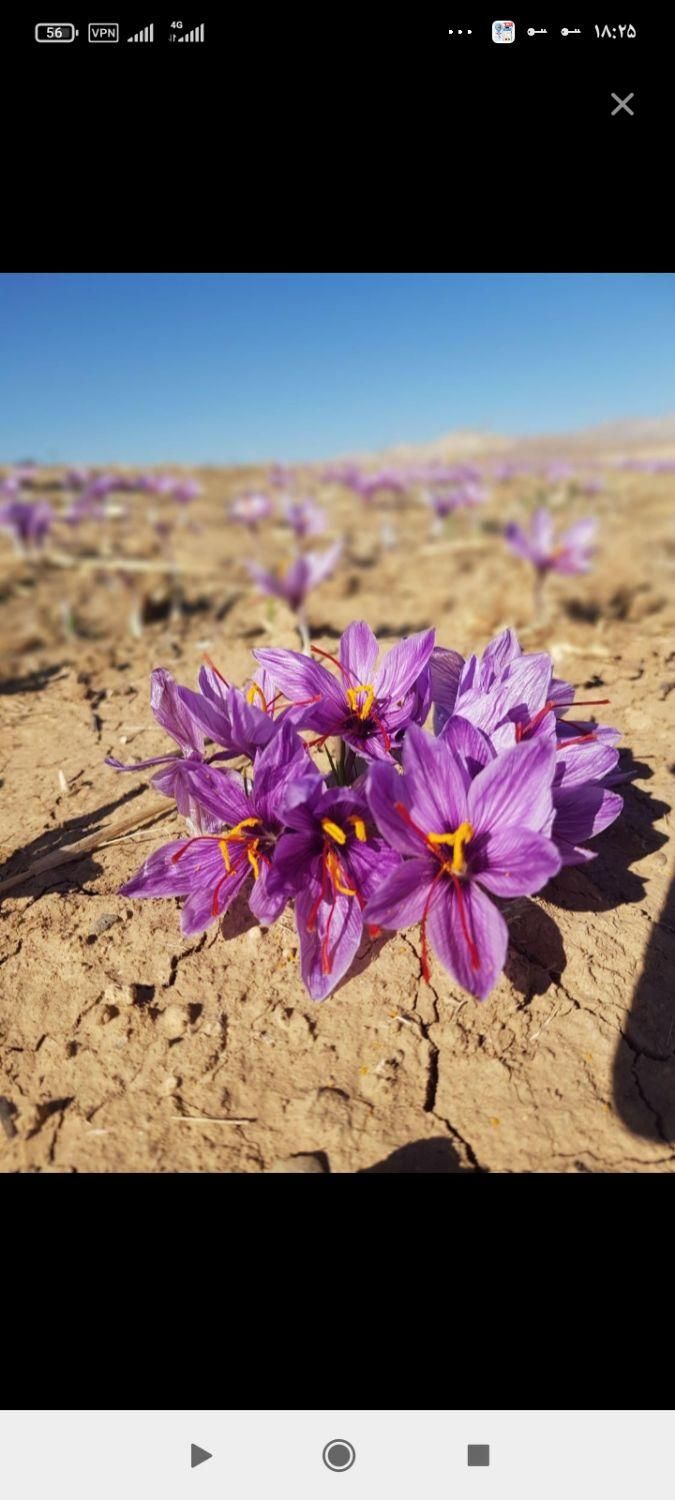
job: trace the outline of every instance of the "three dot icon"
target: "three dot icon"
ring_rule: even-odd
[[[458,29],[455,33],[454,29],[449,29],[448,34],[452,36],[456,34],[456,35],[461,36],[465,34],[468,36],[472,35],[472,31],[473,30],[469,29],[464,32],[462,29]]]

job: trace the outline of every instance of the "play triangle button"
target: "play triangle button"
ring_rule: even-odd
[[[191,1448],[191,1468],[198,1466],[213,1456],[211,1453],[192,1443]]]

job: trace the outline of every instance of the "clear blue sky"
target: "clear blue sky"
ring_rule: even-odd
[[[434,438],[458,427],[522,434],[566,430],[624,416],[657,416],[675,408],[675,275],[429,274],[45,274],[0,275],[0,461],[160,463],[171,461],[184,464],[313,459]]]

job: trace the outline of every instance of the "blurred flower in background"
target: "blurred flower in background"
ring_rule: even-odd
[[[299,539],[320,534],[325,531],[327,522],[326,512],[308,499],[294,500],[288,498],[285,503],[283,513],[285,522],[289,525]]]
[[[251,530],[255,531],[260,522],[268,518],[272,515],[274,507],[271,498],[262,493],[254,493],[238,497],[231,506],[229,512],[230,519],[248,526]]]
[[[46,536],[55,519],[52,507],[45,501],[23,501],[14,498],[0,507],[0,527],[12,536],[16,550],[22,555],[40,550],[44,544]]]

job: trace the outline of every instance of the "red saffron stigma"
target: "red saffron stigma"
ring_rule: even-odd
[[[402,802],[395,802],[394,808],[413,831],[426,842],[426,835],[413,820],[408,810]]]
[[[580,736],[561,740],[557,744],[556,748],[557,752],[566,748],[572,745],[579,744],[585,742],[597,740],[597,733],[591,732]]]
[[[551,705],[555,708],[566,707],[590,706],[608,705],[612,701],[606,698],[605,700],[575,700],[567,702],[556,702]]]
[[[229,690],[231,685],[229,683],[218,669],[208,654],[204,653],[202,658],[205,663],[223,683]]]
[[[337,890],[333,890],[333,899],[329,914],[324,937],[321,944],[321,949],[322,971],[324,975],[330,974],[332,967],[332,961],[330,957],[328,949],[331,923],[337,902]]]
[[[218,915],[218,899],[221,888],[225,881],[228,879],[231,872],[227,872],[217,883],[213,893],[212,905],[211,912],[214,917]]]
[[[521,742],[525,735],[535,729],[549,711],[570,707],[608,705],[611,700],[581,700],[557,702],[549,699],[544,706],[529,721],[516,723],[516,743]]]
[[[379,716],[371,710],[371,715],[382,737],[385,750],[388,752],[391,747],[391,739],[386,729]]]
[[[421,953],[420,957],[422,976],[427,984],[430,980],[431,975],[426,925],[432,899],[437,884],[444,872],[442,867],[435,876],[432,882],[426,899],[421,921]]]
[[[456,894],[461,925],[463,934],[469,948],[472,969],[477,970],[481,967],[477,947],[470,933],[464,899],[460,882],[455,874],[451,875]]]
[[[181,848],[176,853],[171,856],[171,863],[177,863],[187,851],[195,842],[199,842],[208,839],[219,839],[224,836],[221,834],[205,835],[195,836],[187,840]]]
[[[337,667],[344,677],[348,678],[351,677],[356,680],[355,674],[343,664],[333,655],[312,644],[311,649],[312,651],[328,660]]]

